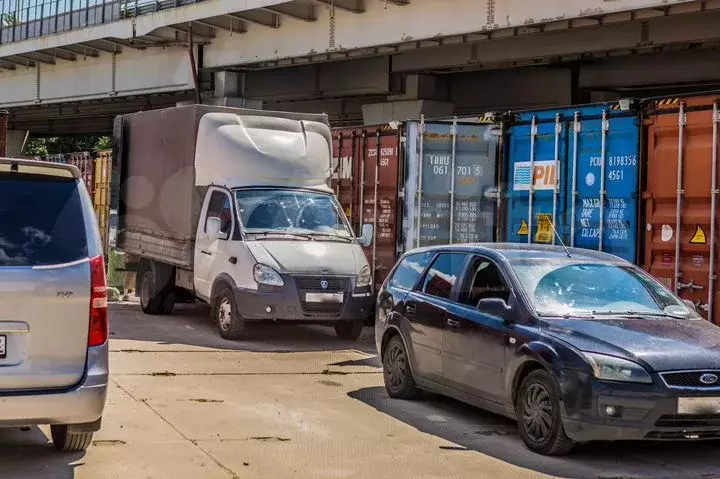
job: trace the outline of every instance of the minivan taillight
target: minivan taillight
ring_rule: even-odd
[[[104,344],[108,338],[108,301],[104,257],[101,255],[90,259],[91,285],[90,316],[90,320],[88,342],[88,347],[98,346]]]

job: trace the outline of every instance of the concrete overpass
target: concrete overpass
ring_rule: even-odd
[[[0,32],[0,106],[11,110],[10,128],[48,134],[110,131],[112,117],[118,113],[172,105],[201,98],[203,102],[328,113],[336,124],[384,121],[393,118],[473,113],[494,109],[560,104],[616,96],[662,85],[680,89],[701,84],[711,88],[720,83],[720,72],[715,51],[720,41],[720,0],[579,0],[572,2],[528,2],[524,0],[173,0],[61,0],[73,8],[57,9],[58,0],[29,0],[36,3],[33,12],[15,10]]]

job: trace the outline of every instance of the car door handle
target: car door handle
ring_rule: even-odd
[[[460,326],[460,322],[452,319],[447,319],[447,325],[452,328],[457,328]]]
[[[407,315],[415,315],[416,311],[416,306],[412,305],[407,305],[405,309],[406,316]]]

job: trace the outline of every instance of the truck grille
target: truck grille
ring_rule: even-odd
[[[339,315],[342,311],[344,302],[334,303],[311,303],[305,302],[305,293],[310,292],[319,292],[336,293],[340,292],[347,293],[350,289],[350,278],[317,276],[299,276],[295,278],[304,314],[305,313],[327,315]]]
[[[681,372],[675,372],[661,373],[661,376],[667,385],[673,387],[715,388],[720,387],[720,371],[683,371]],[[709,377],[710,380],[714,375],[715,381],[709,384],[700,380],[704,376]]]

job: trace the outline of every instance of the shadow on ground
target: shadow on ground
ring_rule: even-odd
[[[370,406],[425,433],[439,437],[457,446],[442,446],[441,449],[457,451],[459,455],[474,450],[517,466],[554,476],[583,479],[687,478],[718,477],[720,472],[719,442],[675,443],[627,442],[605,443],[594,443],[578,446],[570,455],[562,457],[547,457],[535,454],[526,449],[518,435],[513,421],[451,399],[429,394],[417,401],[394,400],[388,397],[384,388],[372,387],[349,392],[349,396]]]
[[[332,326],[304,325],[295,325],[287,323],[248,323],[246,337],[241,341],[228,341],[221,338],[214,323],[210,317],[208,306],[200,304],[179,304],[173,314],[165,316],[155,316],[145,315],[138,304],[128,303],[113,303],[110,308],[111,339],[153,342],[166,345],[174,344],[212,348],[223,350],[233,350],[257,352],[302,352],[348,350],[353,349],[375,355],[374,328],[366,327],[359,341],[345,341],[338,339]]]
[[[83,463],[84,453],[78,453],[66,454],[56,451],[43,432],[38,427],[22,428],[0,429],[0,477],[4,478],[21,479],[70,479],[75,477],[74,471],[75,467]]]

